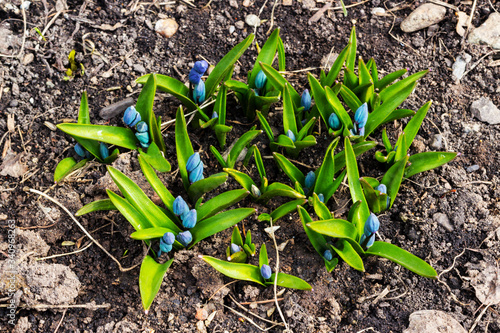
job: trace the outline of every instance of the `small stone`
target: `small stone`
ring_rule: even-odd
[[[471,173],[475,171],[479,170],[480,166],[479,168],[479,165],[473,165],[466,168],[466,170],[467,172]]]
[[[232,34],[233,34],[235,30],[235,26],[234,25],[230,25],[232,26],[229,26],[229,33]]]
[[[433,220],[449,232],[452,232],[454,229],[452,225],[450,223],[449,219],[447,215],[443,213],[435,213],[433,216]]]
[[[244,22],[240,20],[240,21],[235,22],[235,27],[240,30],[244,29],[244,24],[245,24]]]
[[[106,120],[110,119],[115,116],[125,111],[129,106],[134,105],[134,100],[132,97],[128,97],[128,98],[112,104],[101,109],[99,113],[100,117]]]
[[[25,66],[31,63],[34,59],[34,55],[32,53],[28,53],[23,57],[22,64]]]
[[[19,89],[19,85],[17,83],[13,83],[12,86],[12,95],[17,96],[18,96],[20,92]]]
[[[450,315],[442,311],[432,310],[421,310],[415,312],[410,315],[409,321],[410,321],[408,329],[404,330],[403,333],[425,333],[429,332],[452,333],[466,333],[467,331],[461,326],[459,322]]]
[[[294,0],[283,0],[282,3],[283,6],[291,6],[293,1]]]
[[[404,19],[400,26],[402,31],[408,33],[420,30],[421,29],[426,28],[434,24],[438,23],[444,19],[446,14],[446,9],[445,7],[429,3],[427,3],[422,5],[417,8]]]
[[[199,308],[196,313],[195,318],[200,321],[206,320],[208,318],[208,314],[207,310],[203,308]]]
[[[434,24],[434,25],[429,26],[427,32],[428,36],[431,37],[435,35],[437,34],[435,33],[437,33],[439,29],[439,25],[438,24]]]
[[[493,103],[490,99],[485,97],[481,97],[481,98],[477,100],[472,103],[471,108],[472,115],[481,121],[485,122],[492,125],[499,124],[500,122],[500,111]]]
[[[161,19],[156,23],[155,27],[155,31],[161,35],[167,38],[171,37],[175,34],[178,29],[179,25],[178,24],[174,19],[169,18],[167,19]]]
[[[375,7],[371,9],[371,14],[374,15],[379,16],[383,16],[386,12],[386,10],[384,8],[380,7]]]
[[[230,0],[229,3],[230,6],[234,8],[238,8],[238,2],[235,0]]]
[[[133,66],[133,70],[139,73],[144,74],[146,73],[146,70],[144,66],[140,64],[134,64]]]
[[[19,104],[18,100],[14,99],[9,103],[10,108],[11,107],[17,107]]]
[[[316,8],[316,1],[314,0],[302,0],[302,6],[304,9],[308,9],[310,10]]]
[[[248,7],[252,4],[250,0],[244,0],[242,4],[244,7]]]
[[[452,66],[452,70],[453,70],[452,74],[452,78],[456,81],[460,80],[463,76],[465,72],[466,66],[472,59],[471,55],[464,53],[464,55],[459,55],[456,59],[455,63]]]
[[[486,44],[490,46],[495,49],[500,49],[500,24],[498,24],[500,21],[500,13],[493,12],[483,24],[479,27],[472,30],[468,37],[468,42],[475,44]]]
[[[435,134],[433,138],[433,140],[430,146],[435,149],[438,150],[442,148],[443,142],[443,136],[440,134]]]
[[[261,23],[261,21],[259,17],[257,15],[253,14],[250,14],[245,17],[245,22],[250,26],[255,27],[259,27]]]
[[[196,325],[198,332],[203,333],[207,332],[206,328],[203,322],[204,321],[198,321]]]

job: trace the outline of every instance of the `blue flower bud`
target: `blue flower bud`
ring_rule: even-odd
[[[332,113],[329,117],[328,121],[328,125],[335,131],[340,129],[341,127],[341,123],[339,117],[334,113]]]
[[[197,219],[197,211],[194,209],[193,209],[189,211],[189,212],[182,216],[183,221],[182,222],[183,227],[188,229],[192,228],[196,225]]]
[[[189,208],[187,204],[181,196],[179,196],[174,200],[173,207],[173,213],[178,216],[184,215],[185,213],[189,212]]]
[[[367,244],[366,242],[366,247],[367,249],[373,245],[375,240],[375,234],[372,234],[368,239]],[[366,241],[367,237],[367,236],[363,234],[360,239],[360,244],[362,244]]]
[[[301,106],[304,107],[304,110],[307,111],[311,108],[311,97],[308,89],[305,89],[301,97]]]
[[[272,274],[272,270],[271,270],[270,266],[263,264],[265,265],[262,265],[261,269],[260,269],[262,277],[267,280],[268,279],[270,279]]]
[[[107,145],[105,143],[101,142],[99,146],[100,154],[102,159],[107,159],[105,158],[109,157],[109,151]]]
[[[172,245],[170,244],[162,243],[164,242],[160,241],[160,245],[159,246],[160,250],[158,252],[158,257],[160,257],[162,253],[167,253],[171,251],[172,249]]]
[[[361,127],[360,129],[359,127],[358,135],[360,136],[364,136],[365,132],[365,127]]]
[[[146,122],[142,121],[141,120],[138,124],[137,122],[136,129],[137,131],[142,133],[143,132],[148,132],[148,126]]]
[[[308,188],[312,188],[314,185],[316,177],[315,173],[313,171],[309,171],[305,178],[305,187]]]
[[[192,84],[197,85],[200,81],[201,78],[204,74],[208,68],[208,64],[205,60],[201,60],[196,62],[195,63],[189,74],[189,80]]]
[[[212,118],[211,116],[212,119],[217,118],[218,118],[218,115],[216,111],[213,111]]]
[[[148,132],[136,132],[135,135],[140,142],[140,143],[145,144],[149,143],[150,137]]]
[[[261,89],[265,87],[267,81],[267,77],[263,71],[261,70],[260,70],[255,79],[255,85],[257,89]]]
[[[192,234],[189,232],[191,231],[186,231],[179,233],[176,237],[176,239],[185,247],[187,247],[190,242],[191,244],[192,238]]]
[[[195,103],[200,104],[204,102],[205,100],[205,85],[203,81],[204,80],[200,80],[198,84],[194,87],[193,94],[193,99]]]
[[[387,197],[386,204],[386,209],[389,209],[390,205],[391,199],[388,195]]]
[[[80,143],[76,143],[74,147],[75,152],[81,157],[85,158],[86,156],[86,151]]]
[[[364,103],[356,110],[354,118],[355,122],[358,124],[358,128],[362,128],[365,127],[368,117],[368,108],[367,103]]]
[[[329,250],[325,250],[323,254],[323,256],[327,261],[331,261],[333,258],[331,251],[328,249]]]
[[[321,193],[318,194],[318,198],[323,204],[324,202],[324,195]]]
[[[192,184],[204,178],[203,173],[203,163],[199,163],[199,164],[193,171],[189,173],[189,180],[191,184]]]
[[[188,172],[192,172],[201,162],[200,156],[198,152],[196,152],[188,158],[186,165],[186,169]]]
[[[288,136],[294,143],[296,140],[294,133],[290,130],[288,130],[286,134],[286,136]]]
[[[261,192],[259,188],[253,184],[251,186],[251,192],[254,197],[259,197],[261,196]]]
[[[386,185],[382,184],[381,184],[377,186],[376,189],[377,190],[384,194],[387,194],[387,189]]]
[[[377,232],[380,226],[380,223],[376,215],[372,213],[371,213],[364,225],[364,234],[367,236],[369,236]]]
[[[259,96],[259,93],[258,89],[254,89],[254,92],[255,96]]]
[[[123,121],[125,124],[131,127],[135,126],[140,120],[141,122],[141,117],[139,112],[137,112],[134,106],[130,106],[124,111]]]
[[[232,242],[230,249],[230,253],[233,254],[239,252],[240,252],[240,247],[237,245],[233,243]]]
[[[171,232],[166,232],[163,236],[161,240],[161,242],[166,243],[164,244],[172,245],[175,241],[175,235]]]

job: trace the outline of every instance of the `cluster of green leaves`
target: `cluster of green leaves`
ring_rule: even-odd
[[[83,77],[85,70],[84,66],[82,63],[78,64],[75,59],[76,52],[77,51],[73,50],[69,53],[68,58],[69,66],[66,71],[65,74],[67,75],[63,78],[66,82],[73,79],[75,75],[79,74]],[[45,38],[38,29],[37,33],[45,40]]]

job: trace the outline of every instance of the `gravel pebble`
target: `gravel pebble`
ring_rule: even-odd
[[[431,144],[429,145],[433,148],[437,150],[439,150],[442,148],[443,144],[443,136],[440,134],[435,134],[433,138],[433,140]]]
[[[479,170],[480,166],[479,168],[479,165],[474,165],[467,167],[466,171],[470,173],[474,172],[475,171]]]
[[[495,49],[500,49],[500,13],[494,12],[488,18],[481,26],[475,29],[469,34],[468,41],[474,44],[486,44],[490,46]]]
[[[446,12],[446,8],[435,4],[426,3],[422,5],[417,8],[404,19],[400,26],[402,31],[408,33],[420,30],[421,29],[426,28],[441,21],[445,18]]]
[[[471,107],[471,111],[472,115],[481,121],[485,122],[492,125],[499,124],[500,122],[500,111],[493,103],[490,99],[485,97],[482,97],[472,103]]]

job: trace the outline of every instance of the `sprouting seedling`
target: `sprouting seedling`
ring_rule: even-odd
[[[254,243],[252,243],[252,239],[250,230],[247,231],[244,241],[237,226],[235,226],[232,233],[231,240],[231,244],[227,247],[226,252],[226,256],[228,261],[240,263],[247,263],[248,259],[254,256],[256,252],[256,247]]]
[[[212,153],[216,158],[220,165],[224,168],[234,168],[238,158],[242,151],[249,145],[252,140],[263,132],[260,130],[255,130],[253,126],[249,131],[242,135],[234,144],[227,154],[225,159],[220,153],[214,146],[209,146]]]
[[[38,35],[39,33],[39,35],[43,40],[44,41],[46,42],[47,40],[38,27],[34,27],[35,33],[36,31]]]
[[[75,59],[76,50],[72,50],[69,54],[68,57],[69,67],[66,71],[66,75],[64,78],[65,81],[71,80],[76,75],[79,68],[80,68],[80,75],[84,76],[84,73],[85,69],[83,64],[81,62],[79,67]],[[40,32],[41,37],[42,36],[43,39],[43,37]]]

